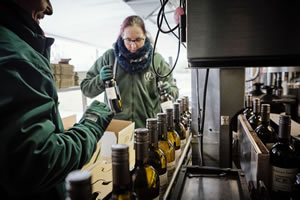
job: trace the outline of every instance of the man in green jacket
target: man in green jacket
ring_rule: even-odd
[[[175,99],[178,97],[178,89],[173,80],[172,74],[163,78],[159,78],[154,71],[161,75],[167,75],[170,71],[169,67],[161,55],[155,51],[154,56],[154,63],[155,71],[153,70],[152,61],[152,46],[150,40],[147,36],[147,32],[143,20],[138,16],[129,16],[123,21],[118,39],[114,46],[114,49],[107,50],[101,57],[97,59],[95,63],[87,73],[86,77],[81,83],[81,89],[85,96],[92,98],[104,92],[105,88],[105,80],[113,78],[113,72],[112,67],[117,60],[115,78],[118,85],[122,102],[123,111],[116,114],[115,119],[128,120],[135,122],[135,128],[144,128],[146,123],[146,119],[156,117],[157,113],[162,112],[160,104],[160,96],[158,90],[158,82],[160,81],[164,82],[162,88]]]
[[[104,104],[96,101],[91,104],[80,121],[68,131],[64,131],[61,118],[58,109],[58,97],[49,63],[50,47],[54,41],[51,37],[47,39],[39,26],[39,20],[46,15],[52,15],[52,8],[49,0],[0,0],[0,7],[0,134],[0,195],[1,199],[61,200],[65,199],[65,189],[64,180],[68,173],[74,170],[79,169],[89,161],[96,148],[97,143],[100,139],[113,116],[109,108]]]

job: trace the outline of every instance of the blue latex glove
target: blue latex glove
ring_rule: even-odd
[[[171,85],[167,82],[163,82],[162,86],[161,84],[161,89],[166,91],[166,92],[170,94],[172,90],[171,87]]]
[[[106,66],[105,66],[101,68],[100,73],[100,79],[103,81],[105,81],[113,78],[113,73],[112,66],[110,65]]]
[[[96,123],[103,133],[105,133],[104,132],[112,119],[114,115],[114,114],[106,104],[98,101],[96,100],[94,100],[87,109],[84,114],[79,123],[85,124],[86,122],[89,123],[92,121]]]

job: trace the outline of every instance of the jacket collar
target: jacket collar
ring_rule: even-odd
[[[50,46],[54,43],[54,39],[45,37],[44,33],[40,27],[32,18],[28,13],[17,5],[12,1],[2,1],[5,2],[1,5],[0,3],[0,24],[11,30],[34,49],[38,52],[44,56],[49,59],[49,50]]]

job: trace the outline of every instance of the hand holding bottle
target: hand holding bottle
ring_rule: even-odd
[[[107,66],[102,67],[100,71],[100,79],[103,81],[105,81],[113,78],[113,70],[111,65],[107,65]]]
[[[161,87],[161,89],[166,91],[166,92],[170,94],[171,92],[171,85],[167,82],[163,82],[160,87]]]

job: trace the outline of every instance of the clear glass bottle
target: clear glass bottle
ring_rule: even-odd
[[[174,123],[174,127],[175,131],[179,134],[180,138],[181,150],[182,152],[186,144],[186,131],[184,126],[181,122],[180,119],[179,106],[179,102],[178,104],[177,102],[173,104],[174,111],[173,113]]]
[[[155,199],[159,199],[160,184],[158,172],[152,166],[148,164],[149,152],[149,136],[148,129],[144,128],[136,128],[134,137],[135,157],[135,165],[131,171],[132,187],[137,199],[150,200]]]
[[[261,107],[260,103],[261,105],[260,99],[257,98],[253,99],[253,114],[249,117],[248,121],[251,126],[255,131],[256,127],[260,125],[261,123],[261,118],[260,113]]]
[[[150,143],[149,160],[149,164],[153,166],[157,171],[159,175],[160,183],[160,199],[162,199],[165,192],[168,186],[167,165],[167,159],[164,153],[158,146],[158,138],[157,119],[155,118],[150,118],[146,120],[146,127],[149,131]]]
[[[245,108],[243,112],[243,114],[246,118],[248,120],[253,113],[252,108],[253,106],[252,95],[248,94],[246,96],[245,104]]]
[[[135,195],[133,193],[131,189],[131,184],[129,166],[129,149],[128,145],[124,144],[116,144],[112,145],[112,174],[113,186],[111,199],[114,200],[131,200],[135,199]]]
[[[85,170],[74,170],[68,174],[65,180],[66,182],[67,198],[65,199],[70,200],[91,200],[92,198],[92,193],[91,178],[91,174],[89,171]]]
[[[276,142],[277,138],[275,131],[271,125],[270,124],[270,105],[268,104],[262,104],[261,109],[261,125],[258,126],[255,130],[255,131],[258,136],[268,149],[270,149],[275,142]]]
[[[176,167],[179,160],[181,153],[181,144],[180,137],[176,131],[175,131],[174,127],[173,112],[173,108],[168,108],[167,110],[166,108],[167,119],[167,123],[168,139],[171,141],[175,148],[175,165]]]
[[[158,132],[159,140],[158,145],[161,150],[165,153],[167,160],[167,165],[168,181],[168,183],[171,179],[175,170],[175,148],[168,138],[166,113],[158,113],[157,116]]]
[[[280,115],[279,124],[278,142],[273,145],[269,153],[270,155],[270,162],[272,175],[271,188],[271,195],[272,199],[289,200],[291,196],[292,186],[294,184],[297,172],[297,160],[294,148],[290,144],[291,119],[289,115]]]
[[[119,88],[116,81],[112,78],[113,79],[105,80],[105,87],[106,95],[108,103],[108,105],[113,112],[117,113],[122,112],[122,105],[121,96],[119,90]]]

